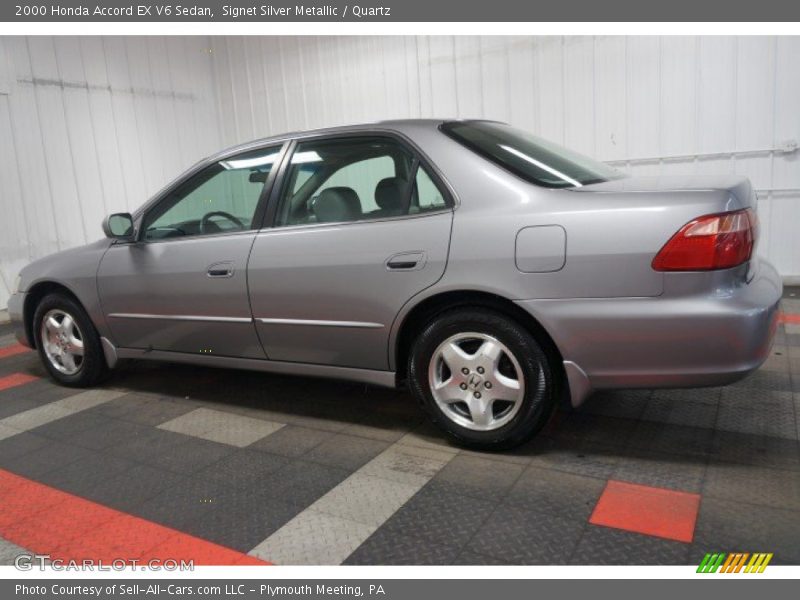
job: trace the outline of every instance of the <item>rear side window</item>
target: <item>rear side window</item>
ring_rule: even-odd
[[[405,216],[446,209],[447,205],[444,193],[420,164],[414,154],[401,143],[387,137],[348,137],[344,138],[303,141],[298,144],[291,158],[278,210],[276,226],[285,226],[370,220]]]
[[[477,121],[449,122],[442,125],[441,130],[454,139],[484,157],[527,181],[544,187],[555,188],[573,188],[622,178],[623,174],[600,162],[523,131],[501,123]]]

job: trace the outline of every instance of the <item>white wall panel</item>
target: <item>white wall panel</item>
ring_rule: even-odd
[[[4,307],[17,273],[27,262],[53,252],[101,238],[100,222],[107,212],[134,209],[191,163],[220,148],[220,136],[215,79],[209,38],[93,37],[56,37],[34,36],[0,38],[0,65],[6,65],[0,97],[0,307]],[[241,131],[253,132],[253,122]]]
[[[262,43],[262,55],[238,54],[246,64],[260,65],[249,73],[269,97],[256,103],[286,103],[285,119],[243,128],[246,117],[221,113],[221,126],[225,139],[232,142],[303,127],[402,117],[478,117],[505,120],[638,174],[737,173],[749,176],[759,190],[763,236],[760,251],[771,258],[785,277],[800,277],[800,153],[773,151],[780,146],[800,139],[800,37],[688,37],[496,37],[444,36],[440,37],[318,38],[271,39]],[[226,87],[236,86],[237,68],[214,63],[222,98]],[[242,42],[229,38],[213,38],[215,53],[226,52]]]
[[[393,118],[424,117],[480,117],[505,120],[638,174],[737,173],[748,175],[759,190],[763,237],[760,250],[771,258],[784,276],[800,279],[800,153],[791,149],[800,139],[800,37],[476,37],[472,36],[324,37],[134,37],[9,37],[0,39],[0,166],[3,218],[0,222],[0,307],[4,303],[17,269],[30,259],[99,237],[98,221],[110,210],[132,209],[192,162],[223,146],[296,129]]]

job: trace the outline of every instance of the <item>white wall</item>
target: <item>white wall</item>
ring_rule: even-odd
[[[800,37],[713,37],[395,37],[213,38],[214,66],[219,88],[222,135],[226,144],[289,130],[400,117],[482,117],[504,120],[635,173],[739,173],[749,176],[759,190],[762,236],[759,251],[769,257],[785,277],[800,278],[800,153],[772,150],[800,139]]]
[[[486,117],[507,121],[637,173],[732,172],[749,175],[761,191],[762,242],[759,250],[771,258],[784,276],[800,278],[800,155],[772,150],[800,137],[800,37],[482,37],[317,37],[286,38],[0,37],[0,307],[4,306],[16,273],[29,259],[99,238],[101,218],[110,211],[134,208],[189,164],[223,146],[287,130],[402,117]]]
[[[103,237],[99,224],[106,213],[135,208],[187,166],[220,147],[215,90],[208,38],[88,37],[31,37],[0,37],[0,308],[4,307],[17,272],[30,260]]]

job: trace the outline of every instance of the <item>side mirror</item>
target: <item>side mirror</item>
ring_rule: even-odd
[[[102,226],[104,233],[108,238],[126,241],[132,241],[135,236],[134,224],[131,214],[127,213],[116,213],[110,215],[104,219]]]

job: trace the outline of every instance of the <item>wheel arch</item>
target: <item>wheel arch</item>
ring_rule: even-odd
[[[507,298],[488,292],[472,290],[457,290],[438,293],[422,300],[407,313],[400,324],[394,345],[394,363],[398,385],[406,380],[408,359],[413,341],[426,324],[437,315],[456,308],[479,307],[491,309],[516,321],[524,327],[542,344],[545,351],[552,360],[554,368],[558,375],[562,386],[568,386],[562,356],[552,337],[535,317]]]
[[[38,345],[37,337],[34,333],[33,328],[33,321],[36,308],[44,297],[52,293],[61,293],[69,297],[86,310],[83,304],[75,293],[66,286],[55,281],[49,280],[40,281],[31,286],[26,293],[23,308],[23,320],[25,331],[27,338],[31,343],[31,347],[35,349]]]

